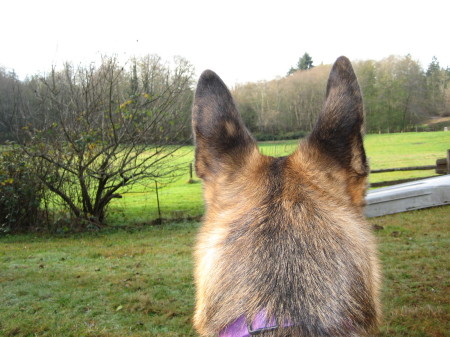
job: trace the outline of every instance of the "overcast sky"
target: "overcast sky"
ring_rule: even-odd
[[[177,55],[185,57],[194,65],[198,74],[207,67],[217,72],[229,86],[249,81],[266,80],[285,75],[303,53],[308,52],[312,57],[315,65],[333,62],[339,55],[347,55],[351,60],[382,59],[392,54],[403,56],[409,54],[426,68],[434,55],[443,67],[450,66],[449,25],[450,0],[344,0],[272,1],[234,0],[210,1],[196,0],[124,0],[120,1],[80,0],[11,0],[0,3],[0,66],[15,70],[22,79],[27,75],[49,70],[52,64],[60,66],[62,62],[87,63],[98,60],[101,54],[116,55],[125,60],[134,55],[158,54],[167,60]]]

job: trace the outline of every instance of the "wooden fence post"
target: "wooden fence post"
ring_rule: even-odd
[[[436,162],[436,173],[441,174],[450,174],[450,149],[448,149],[446,154],[446,158],[437,159]]]
[[[448,149],[447,152],[447,174],[450,174],[450,149]]]
[[[158,215],[157,223],[158,222],[160,225],[162,222],[161,213],[159,197],[158,188],[158,184],[156,180],[155,181],[156,195],[157,199]]]

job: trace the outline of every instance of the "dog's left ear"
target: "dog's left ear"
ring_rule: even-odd
[[[364,117],[362,97],[359,85],[351,64],[347,58],[342,56],[338,58],[333,66],[329,76],[326,93],[326,99],[324,107],[310,136],[309,141],[319,148],[321,152],[326,154],[333,159],[350,172],[352,176],[361,177],[367,177],[369,170],[363,145]]]
[[[210,70],[206,70],[202,74],[199,80],[195,94],[192,117],[192,123],[196,146],[195,159],[196,173],[200,178],[205,179],[211,178],[217,173],[229,170],[236,170],[244,162],[251,150],[255,148],[256,144],[250,133],[246,128],[239,113],[229,90],[217,74]]]

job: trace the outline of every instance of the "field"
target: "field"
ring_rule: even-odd
[[[422,133],[372,134],[365,136],[365,145],[371,168],[375,169],[429,165],[435,165],[436,159],[445,157],[447,149],[450,149],[450,132],[424,132]],[[199,217],[203,212],[202,189],[199,179],[194,176],[195,183],[187,183],[190,178],[189,173],[189,163],[192,163],[194,154],[193,147],[185,147],[184,156],[178,159],[185,162],[185,171],[181,173],[181,178],[173,183],[160,186],[159,193],[161,216],[167,219],[178,219],[190,217]],[[154,182],[148,182],[148,187],[137,186],[123,194],[123,198],[114,200],[111,209],[109,221],[116,225],[135,223],[147,223],[158,217],[156,194],[154,188]],[[261,153],[272,156],[280,156],[287,155],[293,152],[297,146],[298,140],[279,142],[264,142],[260,144]],[[422,177],[434,175],[434,170],[429,171],[419,171],[372,174],[370,178],[370,182],[390,181],[405,178]]]
[[[197,221],[170,221],[160,226],[145,225],[156,217],[156,199],[150,182],[148,187],[138,186],[124,194],[124,198],[111,207],[111,220],[116,226],[101,231],[80,234],[38,235],[7,235],[0,238],[0,336],[89,336],[108,337],[131,336],[196,336],[191,326],[194,299],[192,250],[199,225]],[[378,238],[384,277],[382,293],[384,320],[379,337],[405,337],[447,337],[450,330],[449,300],[450,260],[449,247],[450,206],[447,206],[369,219]],[[433,164],[437,158],[442,158],[450,145],[450,131],[413,134],[367,135],[365,144],[372,168],[383,168]],[[159,191],[163,217],[170,218],[197,217],[203,212],[200,182],[189,184],[189,164],[193,157],[192,148],[185,148],[186,176],[171,184],[162,187]],[[275,142],[261,144],[261,152],[270,155],[285,155],[295,148],[297,142]],[[371,181],[398,179],[398,174],[371,175]],[[433,173],[418,171],[413,176],[429,175]]]
[[[158,226],[148,226],[132,230],[117,229],[107,232],[54,237],[25,235],[4,237],[0,239],[0,336],[97,336],[101,337],[128,336],[196,336],[191,326],[194,298],[191,252],[198,225],[197,221]],[[401,336],[417,337],[422,336],[448,336],[449,327],[449,243],[450,206],[442,207],[370,219],[370,223],[376,227],[384,273],[383,293],[384,321],[380,335],[386,337]]]

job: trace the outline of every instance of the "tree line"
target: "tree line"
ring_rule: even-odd
[[[433,58],[426,70],[409,55],[403,57],[391,56],[379,61],[368,60],[352,62],[359,81],[364,98],[366,118],[366,127],[368,132],[397,132],[419,130],[424,122],[431,117],[442,116],[450,116],[450,69],[441,67],[437,59]],[[291,68],[286,77],[273,80],[235,86],[233,93],[239,108],[248,126],[263,140],[271,137],[290,138],[309,132],[314,124],[318,113],[322,107],[330,65],[313,66],[311,57],[306,53],[298,62],[297,68]]]
[[[34,75],[23,81],[19,80],[14,72],[0,68],[0,141],[23,139],[34,132],[48,128],[55,123],[60,125],[62,111],[73,111],[79,121],[89,119],[99,111],[120,110],[122,116],[128,112],[136,126],[144,114],[168,108],[172,114],[171,122],[160,126],[166,139],[171,142],[183,142],[189,139],[191,133],[189,120],[194,82],[194,69],[186,59],[178,58],[175,62],[175,68],[169,71],[167,63],[154,54],[138,59],[130,59],[125,67],[113,57],[104,57],[101,66],[76,66],[66,63],[61,70],[53,69],[45,75]],[[450,116],[450,69],[441,67],[435,57],[425,70],[417,61],[408,55],[403,57],[390,56],[380,61],[367,60],[353,62],[364,97],[367,132],[394,132],[416,130],[430,117]],[[305,52],[295,67],[291,67],[287,76],[269,81],[241,84],[237,84],[232,91],[241,113],[250,129],[260,136],[292,135],[309,132],[323,103],[327,78],[331,65],[313,65],[312,57]],[[147,134],[145,141],[156,141]],[[184,76],[175,78],[181,70]],[[110,88],[110,98],[105,96]],[[151,135],[156,136],[157,132],[153,130]],[[164,121],[155,119],[160,124]]]

